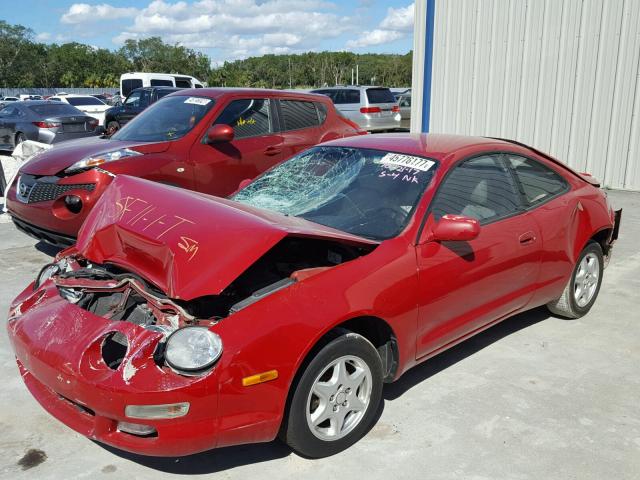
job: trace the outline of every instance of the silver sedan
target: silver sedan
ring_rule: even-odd
[[[82,112],[71,105],[67,104],[45,101],[19,101],[10,103],[0,110],[0,149],[7,150],[12,150],[20,143],[26,140],[32,140],[49,144],[57,143],[62,141],[97,135],[102,131],[98,127],[98,120]]]

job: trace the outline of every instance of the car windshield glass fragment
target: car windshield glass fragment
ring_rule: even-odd
[[[213,106],[214,100],[209,98],[192,96],[168,96],[150,106],[128,123],[111,138],[115,140],[149,142],[174,140],[180,138],[193,129]]]
[[[431,179],[436,168],[436,162],[426,158],[378,150],[341,147],[314,147],[275,167],[234,195],[232,199],[244,204],[302,218],[346,232],[378,240],[394,237],[402,231],[411,217],[420,198]]]

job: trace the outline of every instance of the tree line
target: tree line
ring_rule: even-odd
[[[228,62],[212,69],[210,57],[205,54],[183,46],[164,43],[160,36],[138,40],[128,39],[121,48],[113,51],[76,42],[45,44],[34,40],[34,33],[31,29],[0,20],[0,87],[118,87],[120,74],[131,71],[178,73],[192,75],[212,86],[271,88],[305,88],[350,83],[357,70],[359,83],[392,86],[407,86],[411,84],[412,54],[357,54],[349,52],[315,52],[287,55],[267,55]]]

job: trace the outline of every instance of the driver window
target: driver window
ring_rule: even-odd
[[[271,124],[270,113],[270,103],[268,99],[244,99],[233,101],[226,107],[213,124],[224,124],[229,125],[234,128],[234,136],[237,139],[267,135],[273,132]]]
[[[518,190],[511,174],[498,156],[486,155],[467,160],[455,167],[443,181],[433,202],[431,210],[437,222],[444,214],[456,214],[475,218],[483,224],[508,216],[521,211],[521,203]]]
[[[139,92],[134,92],[129,95],[125,101],[125,105],[131,107],[136,107],[140,106],[140,102],[141,92],[137,91]]]

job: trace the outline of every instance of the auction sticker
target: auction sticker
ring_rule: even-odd
[[[204,106],[211,102],[211,99],[204,98],[198,97],[189,97],[183,102],[186,104],[191,104]]]
[[[393,153],[386,153],[380,161],[381,164],[391,166],[397,166],[406,167],[422,171],[428,171],[433,166],[435,162],[424,158],[401,154]]]

